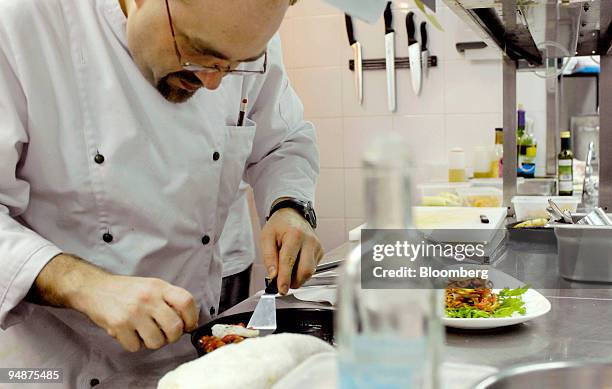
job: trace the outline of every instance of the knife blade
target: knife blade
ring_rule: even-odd
[[[427,23],[423,21],[420,26],[421,40],[421,45],[422,65],[422,69],[423,77],[427,77],[429,65],[428,66],[429,57],[428,42]]]
[[[266,278],[266,288],[264,292],[261,296],[251,317],[246,328],[250,328],[259,330],[261,336],[265,336],[273,333],[277,330],[276,313],[276,294],[278,293],[277,278],[271,279]]]
[[[356,93],[360,106],[363,102],[363,72],[362,49],[361,43],[357,41],[354,34],[353,23],[351,16],[345,13],[345,19],[346,27],[349,43],[353,50],[354,64],[354,80]]]
[[[420,45],[416,39],[416,35],[414,17],[414,12],[409,12],[406,17],[406,27],[408,35],[409,55],[409,60],[411,72],[411,78],[413,90],[417,96],[420,94],[421,86],[421,50]]]
[[[389,1],[384,12],[385,30],[385,53],[387,77],[388,107],[389,111],[394,112],[396,111],[396,92],[395,69],[395,32],[392,26],[393,22],[393,17],[391,8],[392,2]]]

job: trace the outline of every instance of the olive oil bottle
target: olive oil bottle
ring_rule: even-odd
[[[571,135],[569,131],[563,131],[561,134],[561,150],[558,156],[558,171],[559,195],[564,196],[573,196],[573,154],[570,143]]]

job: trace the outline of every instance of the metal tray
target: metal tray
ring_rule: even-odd
[[[573,389],[578,388],[601,389],[608,389],[612,387],[612,363],[607,362],[577,362],[556,362],[519,366],[508,369],[487,378],[476,385],[473,389],[515,389],[538,388]]]
[[[506,227],[508,231],[508,236],[511,241],[531,243],[553,244],[557,245],[557,240],[554,232],[554,228],[550,227],[532,227],[515,229],[514,226],[519,224],[522,222],[515,222],[507,225]]]
[[[276,314],[277,316],[277,331],[274,333],[294,333],[311,335],[319,338],[331,344],[334,342],[334,324],[333,320],[334,310],[330,309],[300,308],[290,308],[286,309],[278,309]],[[199,356],[201,356],[207,353],[199,346],[198,341],[202,336],[211,335],[212,327],[216,324],[231,324],[248,323],[253,312],[245,312],[237,314],[221,317],[195,330],[192,334],[191,341]]]

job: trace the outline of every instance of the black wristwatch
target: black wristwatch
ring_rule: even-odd
[[[302,201],[294,198],[290,198],[281,201],[275,204],[272,208],[269,215],[266,219],[267,220],[277,211],[284,208],[291,208],[295,210],[299,213],[306,219],[313,229],[315,229],[317,225],[316,213],[315,212],[311,202],[309,201]]]

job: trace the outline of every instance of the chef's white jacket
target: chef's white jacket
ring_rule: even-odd
[[[303,107],[288,81],[282,62],[278,35],[269,44],[269,70],[265,76],[243,77],[227,76],[217,91],[201,90],[185,104],[170,104],[142,76],[126,49],[125,18],[116,0],[0,0],[0,327],[0,366],[65,368],[65,387],[89,387],[92,377],[103,381],[115,372],[190,349],[187,335],[180,342],[157,351],[144,350],[134,354],[123,352],[118,343],[77,311],[36,306],[23,301],[38,273],[52,257],[62,252],[75,254],[115,274],[157,277],[191,291],[201,307],[201,324],[214,317],[219,299],[222,265],[217,242],[242,177],[254,188],[259,216],[266,216],[274,200],[285,195],[313,201],[318,162],[313,126],[303,121]],[[245,127],[235,127],[242,95],[251,102]]]
[[[241,182],[234,201],[229,210],[225,225],[219,240],[220,254],[223,261],[223,267],[222,276],[226,277],[237,274],[245,270],[253,263],[256,256],[256,251],[250,210],[248,200],[248,184]]]

